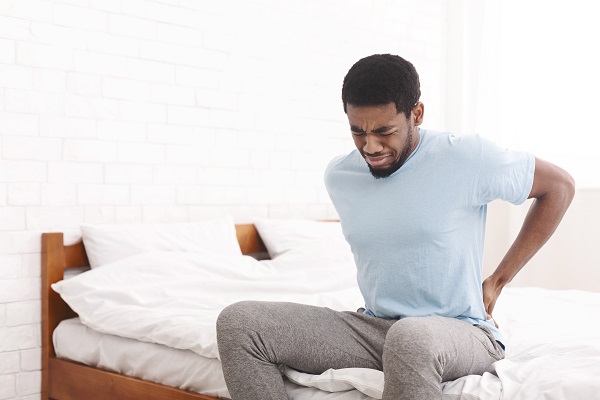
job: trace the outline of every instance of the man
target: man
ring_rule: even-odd
[[[526,153],[505,150],[478,136],[459,137],[420,128],[424,114],[418,75],[412,64],[400,57],[387,54],[363,58],[353,65],[344,80],[341,97],[357,150],[331,161],[325,173],[325,182],[332,201],[339,215],[345,237],[351,246],[358,272],[358,281],[366,306],[357,312],[337,312],[328,309],[288,303],[245,302],[232,305],[223,311],[217,325],[218,341],[226,382],[233,399],[287,399],[278,365],[283,364],[301,371],[318,374],[330,368],[362,367],[383,370],[385,378],[383,400],[429,400],[442,398],[441,383],[471,374],[481,374],[504,355],[503,339],[492,318],[494,306],[503,288],[552,235],[573,198],[574,183],[570,175],[558,167]],[[481,274],[486,204],[499,198],[519,205],[528,198],[535,198],[517,238],[493,274],[482,282]]]

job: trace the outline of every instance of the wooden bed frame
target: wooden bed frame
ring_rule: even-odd
[[[119,400],[176,400],[214,400],[218,398],[159,384],[88,366],[56,357],[52,339],[53,332],[60,321],[77,316],[53,289],[50,285],[63,279],[65,269],[90,266],[82,241],[65,247],[63,233],[42,233],[42,400],[104,400],[108,399]],[[237,235],[243,254],[265,253],[266,249],[254,225],[250,224],[236,225]]]

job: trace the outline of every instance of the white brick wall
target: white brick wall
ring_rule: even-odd
[[[102,223],[167,222],[197,220],[229,213],[240,223],[257,216],[323,218],[336,217],[322,184],[322,170],[330,158],[352,148],[340,100],[341,83],[346,70],[360,57],[378,52],[400,53],[412,61],[420,71],[430,126],[441,125],[443,91],[444,41],[446,10],[443,0],[321,1],[236,0],[220,1],[180,0],[9,0],[0,2],[0,400],[38,400],[40,389],[40,232],[51,230],[77,232],[81,222]]]

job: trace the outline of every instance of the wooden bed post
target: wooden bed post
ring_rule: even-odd
[[[238,241],[243,254],[255,254],[263,252],[268,252],[261,238],[260,237],[256,228],[253,224],[237,224],[236,227],[236,233]]]
[[[48,368],[49,358],[54,356],[54,349],[52,339],[52,333],[58,324],[64,317],[66,306],[57,292],[56,294],[49,285],[62,279],[64,260],[63,237],[63,233],[56,233],[52,234],[42,233],[42,340],[42,400],[48,400]]]
[[[42,239],[42,363],[42,400],[47,400],[49,396],[49,359],[55,356],[52,335],[54,330],[62,320],[75,315],[68,305],[63,301],[59,294],[52,290],[51,284],[63,279],[65,269],[89,265],[82,242],[69,246],[64,246],[64,233],[42,233]]]

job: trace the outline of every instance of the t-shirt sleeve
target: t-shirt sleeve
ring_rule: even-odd
[[[331,188],[334,181],[333,175],[335,170],[343,156],[337,156],[328,163],[324,172],[324,181],[326,189],[329,193],[331,192]]]
[[[520,151],[512,151],[498,146],[489,140],[480,137],[481,141],[481,155],[479,174],[475,197],[475,203],[480,206],[497,199],[501,199],[517,205],[522,204],[528,197],[532,189],[535,167],[535,159],[532,154]]]

